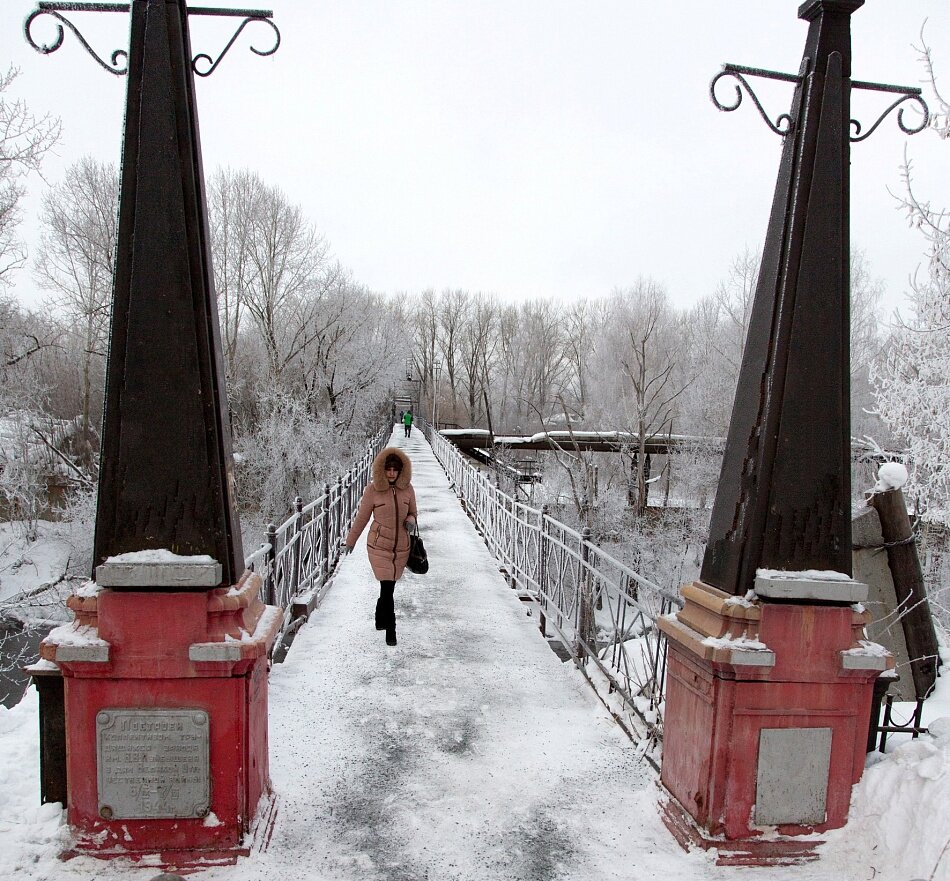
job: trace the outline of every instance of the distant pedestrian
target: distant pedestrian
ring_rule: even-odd
[[[413,417],[411,411],[407,410],[404,414],[403,419],[403,423],[405,430],[405,437],[410,437],[411,433],[411,429]]]
[[[395,622],[394,599],[395,584],[402,575],[409,555],[410,529],[415,527],[417,515],[416,497],[411,482],[412,469],[410,459],[401,449],[389,447],[382,450],[372,464],[371,479],[363,494],[355,520],[345,540],[347,553],[352,551],[357,540],[372,517],[373,521],[367,540],[367,552],[374,575],[380,582],[380,596],[376,603],[375,622],[376,630],[386,630],[386,643],[391,646],[397,645]]]
[[[399,415],[399,424],[403,424],[404,422],[405,411],[404,410],[400,410]]]

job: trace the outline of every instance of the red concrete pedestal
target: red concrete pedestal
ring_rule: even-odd
[[[760,863],[798,861],[809,856],[818,842],[815,835],[846,824],[852,785],[860,779],[864,765],[873,682],[894,659],[863,639],[869,615],[850,606],[740,600],[700,582],[683,587],[684,609],[659,623],[668,638],[668,667],[661,781],[675,801],[666,806],[664,819],[681,841],[719,849],[722,863]],[[799,836],[812,836],[808,844]]]
[[[192,592],[147,592],[101,589],[86,596],[74,596],[67,602],[77,618],[73,624],[55,629],[41,646],[41,656],[56,663],[64,673],[67,743],[68,817],[77,850],[104,857],[160,854],[164,864],[178,866],[234,859],[247,851],[243,844],[263,798],[269,798],[267,723],[268,653],[281,624],[280,610],[263,604],[259,597],[260,577],[247,572],[236,587]],[[195,768],[202,767],[206,748],[207,775],[197,774],[206,796],[182,809],[179,784],[194,788]],[[131,794],[138,807],[115,809],[100,798],[100,785]],[[99,766],[104,730],[114,718],[127,730],[110,747],[109,762]]]

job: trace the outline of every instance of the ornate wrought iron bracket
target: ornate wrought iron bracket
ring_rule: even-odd
[[[195,74],[202,77],[210,76],[230,49],[246,26],[254,22],[261,22],[269,26],[273,31],[276,39],[272,48],[265,50],[260,50],[252,46],[248,46],[252,52],[262,57],[274,54],[279,48],[281,41],[281,35],[276,25],[271,20],[273,13],[268,10],[234,10],[196,9],[189,10],[191,15],[246,16],[216,60],[213,60],[207,53],[200,53],[192,59],[192,68]],[[198,69],[198,60],[210,62],[210,67],[204,72]]]
[[[857,89],[897,94],[900,96],[883,112],[865,134],[861,134],[862,126],[858,120],[850,119],[850,125],[854,130],[854,134],[850,136],[851,142],[856,143],[867,139],[891,112],[905,102],[910,101],[917,103],[922,114],[922,120],[917,127],[909,127],[904,124],[903,114],[906,108],[901,108],[897,115],[897,123],[900,129],[907,135],[911,135],[921,132],[928,126],[930,119],[929,107],[924,99],[920,88],[891,85],[857,81],[852,81],[852,89]]]
[[[130,4],[104,3],[51,2],[39,2],[38,7],[27,18],[24,24],[25,37],[30,46],[42,54],[49,54],[59,49],[63,44],[65,35],[64,26],[69,28],[86,50],[102,68],[115,75],[120,76],[128,74],[128,52],[121,49],[115,50],[111,56],[112,67],[104,61],[92,48],[74,24],[60,13],[78,11],[107,12],[127,12]],[[37,43],[32,36],[31,29],[34,22],[39,16],[49,15],[58,21],[56,38],[50,43]],[[124,62],[124,66],[120,66],[120,61]]]
[[[128,74],[128,52],[119,48],[111,54],[111,66],[96,53],[74,24],[61,13],[70,12],[130,12],[131,3],[79,2],[63,2],[59,0],[40,0],[36,9],[27,18],[24,24],[25,37],[32,48],[43,54],[51,54],[62,46],[65,36],[64,26],[74,34],[85,49],[102,68],[116,76]],[[251,51],[262,57],[274,54],[280,46],[281,36],[277,27],[271,20],[274,13],[270,10],[249,10],[196,7],[188,10],[189,15],[228,17],[244,17],[242,21],[226,46],[216,59],[205,53],[200,53],[192,59],[192,69],[196,75],[206,77],[213,73],[246,26],[259,21],[269,26],[274,31],[275,41],[273,47],[263,50],[250,46]],[[50,43],[38,42],[33,38],[31,30],[34,20],[45,15],[53,17],[58,22],[56,36]],[[209,67],[203,72],[198,68],[199,62],[208,63]]]
[[[802,71],[798,76],[769,70],[726,64],[710,83],[710,97],[715,106],[721,111],[730,112],[735,110],[741,105],[743,98],[743,89],[749,94],[761,116],[772,131],[783,136],[794,130],[795,120],[787,113],[780,114],[773,123],[746,78],[750,76],[760,77],[798,84],[802,82],[809,60],[805,58],[802,65]],[[851,81],[851,89],[890,93],[900,95],[879,117],[863,135],[863,126],[857,119],[851,119],[850,124],[855,133],[849,137],[851,142],[864,141],[873,133],[891,112],[907,101],[916,102],[922,113],[922,121],[916,126],[905,126],[903,114],[906,108],[898,110],[897,124],[905,134],[912,135],[924,130],[928,125],[930,118],[929,108],[924,99],[920,88],[882,84],[860,81]],[[721,79],[728,76],[739,82],[735,87],[735,101],[730,104],[720,101],[716,94],[716,87]]]
[[[723,69],[714,77],[710,84],[710,97],[715,106],[722,111],[731,112],[739,108],[743,100],[743,88],[748,93],[763,119],[771,130],[783,137],[792,131],[795,123],[790,114],[782,113],[773,122],[764,109],[759,99],[747,80],[746,76],[752,76],[778,80],[797,84],[801,82],[802,77],[769,70],[741,66],[727,63],[723,65]],[[716,87],[721,79],[728,76],[732,77],[739,82],[735,87],[735,101],[731,104],[721,103],[716,94]]]

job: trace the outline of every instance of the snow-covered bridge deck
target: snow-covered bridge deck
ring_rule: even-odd
[[[396,588],[398,646],[390,649],[372,623],[377,588],[362,545],[343,563],[326,601],[299,635],[285,663],[271,677],[271,763],[280,811],[268,851],[253,858],[263,877],[424,879],[651,877],[677,848],[656,816],[654,776],[572,666],[562,664],[545,643],[462,510],[421,432],[415,431],[410,439],[394,438],[412,456],[421,525],[432,565],[426,576],[405,575]]]

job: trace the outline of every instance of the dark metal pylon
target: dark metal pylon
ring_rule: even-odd
[[[124,552],[166,549],[183,556],[208,555],[221,564],[221,585],[236,584],[244,569],[241,533],[233,493],[233,462],[219,333],[194,85],[199,61],[209,65],[210,74],[249,21],[262,20],[276,31],[267,11],[191,10],[191,14],[238,15],[245,19],[217,61],[204,54],[192,57],[188,24],[189,12],[185,0],[135,0],[130,4],[41,3],[25,24],[27,39],[39,52],[50,53],[63,43],[65,24],[105,69],[128,77],[120,207],[93,566]],[[63,13],[79,11],[131,12],[130,49],[113,52],[111,67],[100,59]],[[36,18],[51,14],[59,23],[57,37],[51,44],[37,44],[29,32]]]
[[[701,576],[703,581],[728,593],[741,595],[753,589],[758,568],[788,571],[830,570],[851,575],[850,505],[849,202],[850,141],[865,139],[888,113],[906,100],[917,101],[925,113],[920,127],[905,126],[901,107],[897,119],[904,132],[920,131],[927,125],[927,111],[918,89],[851,82],[850,16],[865,0],[809,0],[799,7],[799,17],[809,22],[809,31],[798,76],[729,65],[711,83],[713,101],[724,111],[738,108],[745,88],[771,129],[784,136],[785,140],[721,474]],[[850,92],[855,86],[902,95],[865,134],[850,114]],[[796,83],[790,111],[771,121],[746,80],[748,76],[764,76]],[[715,95],[716,84],[727,75],[738,81],[735,102],[725,105]]]

